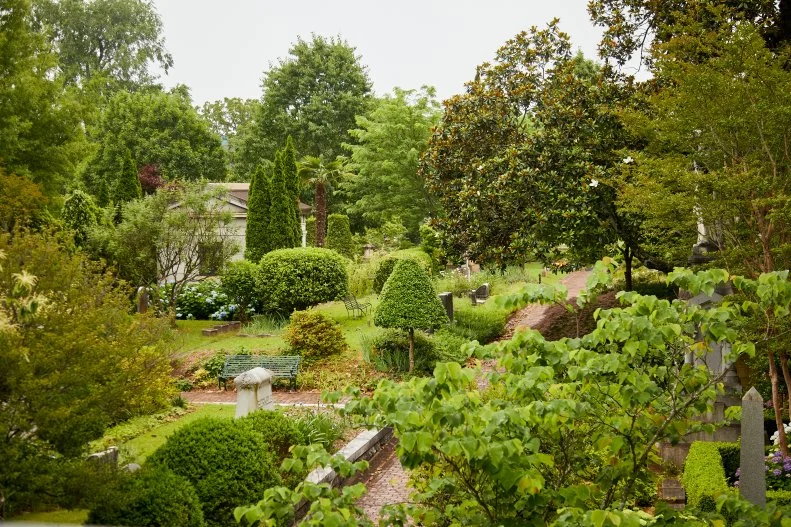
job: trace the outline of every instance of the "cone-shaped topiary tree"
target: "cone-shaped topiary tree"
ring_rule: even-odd
[[[340,214],[330,214],[328,217],[328,227],[325,247],[331,249],[348,258],[353,258],[354,254],[354,246],[350,229],[350,224],[348,216]]]
[[[444,309],[434,290],[429,276],[419,263],[412,260],[402,260],[397,263],[395,268],[383,287],[379,305],[376,310],[374,320],[375,326],[390,328],[399,328],[409,331],[409,372],[414,370],[414,329],[436,329],[447,323],[448,319]]]
[[[309,247],[316,247],[316,219],[314,215],[306,219],[306,245]]]
[[[126,153],[123,159],[121,173],[120,177],[115,187],[112,198],[115,203],[122,203],[142,198],[142,188],[138,176],[137,166],[133,159],[130,151],[126,149]]]
[[[283,166],[283,151],[278,151],[275,158],[274,171],[271,187],[271,198],[269,231],[271,243],[271,249],[292,248],[301,246],[301,235],[298,217],[298,204],[287,188]]]
[[[250,261],[256,263],[271,249],[269,232],[271,199],[270,194],[270,180],[263,166],[259,165],[253,175],[249,191],[245,245],[246,243],[245,258]]]

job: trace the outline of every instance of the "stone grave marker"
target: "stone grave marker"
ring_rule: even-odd
[[[766,505],[766,470],[764,447],[763,401],[758,391],[753,386],[742,399],[741,438],[740,465],[740,479],[739,484],[741,496],[755,505],[762,507]]]

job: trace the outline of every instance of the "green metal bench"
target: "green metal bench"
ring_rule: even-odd
[[[261,367],[272,371],[275,378],[286,378],[291,380],[292,388],[296,389],[296,382],[301,356],[271,356],[249,355],[232,355],[227,357],[222,371],[218,376],[218,387],[221,386],[227,390],[227,380],[232,379],[244,372],[257,367]]]
[[[359,316],[361,317],[367,314],[371,306],[371,303],[360,303],[353,294],[349,293],[346,297],[342,298],[347,311],[347,316],[354,318],[357,318],[357,314],[359,311]]]

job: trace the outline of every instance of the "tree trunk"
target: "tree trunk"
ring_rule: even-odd
[[[775,416],[776,424],[778,429],[779,447],[784,456],[788,456],[789,452],[787,438],[784,429],[784,425],[782,417],[782,405],[779,390],[779,377],[773,351],[768,351],[769,366],[772,391],[772,400]]]
[[[317,183],[315,193],[316,221],[315,225],[316,229],[316,247],[324,247],[326,228],[327,211],[326,198],[326,190],[323,183]]]
[[[633,287],[632,278],[632,265],[634,256],[632,252],[628,246],[626,246],[623,251],[624,260],[625,264],[624,274],[625,280],[625,291],[632,291]]]
[[[413,327],[408,329],[409,337],[409,373],[412,373],[414,369],[414,331]]]
[[[783,377],[785,382],[787,395],[788,399],[788,404],[789,412],[791,412],[791,372],[789,371],[788,360],[788,354],[784,351],[780,351],[779,355]]]

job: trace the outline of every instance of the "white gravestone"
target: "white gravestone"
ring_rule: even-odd
[[[243,417],[259,409],[273,409],[274,405],[272,397],[272,383],[273,373],[269,370],[260,367],[256,367],[241,374],[233,380],[237,390],[237,402],[235,416],[236,418]]]

